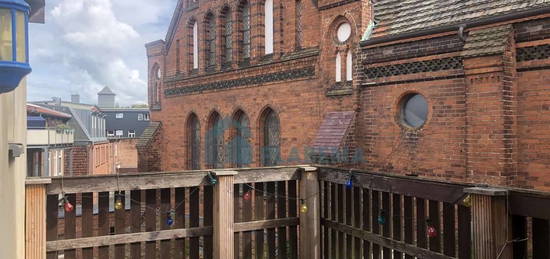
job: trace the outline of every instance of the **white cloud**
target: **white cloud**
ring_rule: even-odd
[[[31,25],[31,65],[34,71],[29,77],[29,100],[48,99],[53,96],[59,96],[66,100],[73,93],[80,93],[82,101],[93,104],[97,102],[96,93],[105,86],[109,86],[117,95],[117,101],[122,105],[146,102],[146,68],[145,43],[164,37],[175,5],[177,0],[52,0],[47,2],[46,25]]]

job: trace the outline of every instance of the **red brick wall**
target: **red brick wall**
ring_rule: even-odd
[[[162,138],[162,126],[160,126],[146,144],[137,146],[138,162],[138,172],[142,172],[161,171],[161,159],[162,159],[160,150],[163,145]],[[179,159],[185,159],[183,156]]]
[[[89,163],[90,159],[89,152],[89,147],[87,146],[74,146],[73,148],[72,146],[70,153],[72,153],[72,171],[72,175],[78,176],[79,175],[88,175],[90,171],[89,168]],[[70,161],[71,159],[65,159],[66,163]]]
[[[116,149],[116,154],[114,154],[114,162],[115,166],[120,164],[120,168],[119,172],[137,172],[138,164],[138,160],[136,144],[137,140],[138,139],[132,138],[130,139],[121,139],[112,141],[111,144],[113,149]]]

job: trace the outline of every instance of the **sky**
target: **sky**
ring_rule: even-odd
[[[147,103],[147,60],[145,50],[145,43],[165,38],[177,0],[46,0],[46,24],[30,24],[30,61],[33,71],[28,77],[28,101],[47,100],[57,96],[69,102],[71,94],[80,94],[81,103],[97,104],[97,92],[107,85],[116,95],[117,103],[122,106],[143,103]]]

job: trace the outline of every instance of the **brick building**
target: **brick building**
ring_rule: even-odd
[[[179,2],[165,40],[146,44],[149,67],[149,98],[152,121],[157,121],[147,141],[141,141],[144,147],[156,147],[152,153],[143,148],[139,153],[141,169],[167,170],[321,162],[341,164],[382,172],[417,175],[451,180],[515,186],[550,190],[550,161],[544,151],[548,147],[549,73],[550,1],[518,0],[484,1],[396,1],[392,0],[366,1],[242,1],[220,2],[188,0]]]
[[[239,166],[256,166],[294,163],[308,158],[305,150],[316,137],[316,130],[328,112],[354,112],[352,65],[361,33],[370,25],[370,1],[304,1],[258,0],[220,2],[216,1],[179,1],[165,40],[156,41],[146,45],[149,65],[149,99],[152,120],[162,123],[154,132],[160,135],[150,137],[158,141],[160,158],[145,158],[158,152],[143,153],[139,155],[149,161],[159,161],[159,169],[168,170]],[[344,136],[339,136],[331,142],[339,142]]]

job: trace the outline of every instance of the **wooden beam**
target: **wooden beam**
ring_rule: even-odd
[[[550,219],[550,196],[546,195],[531,193],[527,192],[511,191],[509,195],[509,202],[511,214],[515,215],[538,218],[543,219]]]
[[[140,242],[164,240],[178,238],[182,238],[206,236],[212,235],[212,227],[200,227],[196,228],[179,229],[158,231],[115,235],[83,238],[52,241],[47,242],[46,247],[48,252],[92,247],[105,246]]]
[[[336,222],[330,220],[322,219],[322,224],[327,227],[347,234],[378,245],[384,247],[388,247],[402,252],[408,255],[413,256],[418,258],[429,259],[452,259],[455,257],[451,257],[421,248],[415,246],[411,244],[408,244],[402,241],[397,241],[390,238],[381,236],[377,234],[353,227]]]
[[[307,212],[300,211],[300,243],[299,241],[300,258],[305,259],[317,259],[321,258],[321,251],[320,247],[321,243],[320,238],[321,233],[320,222],[321,215],[320,214],[320,192],[318,174],[318,169],[314,167],[305,167],[300,170],[302,174],[299,185],[301,203],[307,204]]]
[[[300,175],[298,168],[267,168],[262,170],[251,170],[239,171],[239,174],[235,176],[235,184],[251,183],[262,182],[287,181],[292,180],[298,180]]]
[[[471,187],[470,185],[456,184],[445,183],[421,178],[404,176],[377,174],[362,172],[353,171],[355,177],[354,186],[371,189],[377,191],[388,192],[426,199],[434,200],[451,203],[455,203],[465,195],[464,188]],[[350,171],[346,170],[331,168],[320,168],[319,176],[319,180],[332,182],[340,184],[344,184],[348,180]]]
[[[299,218],[294,217],[290,218],[287,218],[267,220],[252,221],[248,222],[234,223],[234,232],[242,232],[259,230],[266,229],[282,227],[299,225]]]
[[[98,192],[105,192],[123,190],[137,190],[188,187],[194,187],[205,183],[205,178],[210,171],[185,171],[183,172],[169,172],[133,174],[113,175],[80,176],[72,177],[56,177],[51,179],[51,184],[48,185],[47,194],[58,194],[63,191],[67,193]],[[251,168],[239,169],[232,172],[239,172],[235,177],[235,183],[248,183],[272,181],[281,181],[294,180],[298,179],[297,167],[269,167],[267,168]],[[221,173],[226,170],[221,171],[216,172]]]
[[[26,254],[25,258],[30,259],[46,259],[46,202],[45,185],[40,183],[34,183],[32,184],[27,184],[25,193],[26,197],[25,210],[25,220],[26,224],[25,229],[25,244]]]
[[[213,229],[214,227],[213,236],[213,245],[214,249],[213,256],[214,259],[230,258],[234,258],[234,203],[233,197],[235,192],[234,189],[234,176],[238,173],[234,172],[219,173],[215,172],[218,178],[218,182],[214,187],[214,208]]]

